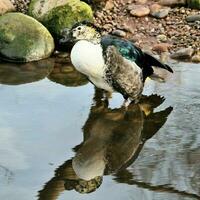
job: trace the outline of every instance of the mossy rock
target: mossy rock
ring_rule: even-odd
[[[26,62],[35,61],[46,58],[50,56],[54,49],[54,42],[53,38],[47,29],[43,25],[33,18],[28,16],[21,13],[8,13],[0,17],[0,57],[7,60],[17,62]]]
[[[54,8],[67,4],[71,5],[72,6],[77,3],[81,1],[79,0],[32,0],[29,6],[29,15],[30,15],[36,19],[40,21],[43,21],[44,15]]]
[[[187,3],[190,8],[200,9],[200,0],[187,0]]]
[[[48,29],[52,34],[54,37],[59,39],[61,36],[61,31],[65,28],[70,28],[77,22],[79,22],[85,20],[89,21],[93,21],[93,14],[92,10],[90,6],[84,2],[77,0],[67,0],[59,1],[51,0],[52,5],[46,0],[42,1],[44,2],[42,8],[40,8],[41,2],[41,0],[33,0],[33,1],[30,6],[29,13],[29,14],[43,23]]]

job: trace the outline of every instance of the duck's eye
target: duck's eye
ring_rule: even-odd
[[[81,29],[81,27],[79,27],[76,29],[80,31]]]

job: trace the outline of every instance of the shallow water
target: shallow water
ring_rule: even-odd
[[[103,99],[101,91],[96,90],[84,77],[73,69],[69,63],[56,62],[52,59],[22,66],[0,63],[0,181],[0,199],[11,200],[62,200],[66,199],[77,200],[123,199],[138,200],[183,200],[200,199],[200,127],[199,123],[200,109],[200,83],[199,79],[200,69],[199,65],[184,63],[173,63],[175,74],[166,76],[167,82],[162,84],[151,81],[147,82],[142,100],[140,105],[132,105],[126,110],[120,107],[122,100],[121,95],[115,94],[109,103]]]

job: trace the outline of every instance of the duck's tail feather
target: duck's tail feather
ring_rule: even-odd
[[[148,64],[148,65],[156,67],[162,68],[169,71],[169,72],[173,73],[173,70],[167,65],[162,63],[157,59],[150,55],[146,53],[145,54],[145,60]]]

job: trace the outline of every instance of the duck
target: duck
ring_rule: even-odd
[[[102,89],[110,94],[117,92],[123,96],[126,107],[131,102],[138,103],[143,91],[145,80],[149,77],[155,77],[153,67],[161,68],[173,73],[173,71],[171,67],[161,62],[149,54],[144,52],[130,41],[110,34],[103,35],[101,29],[90,22],[86,21],[76,23],[71,29],[64,28],[62,32],[63,37],[59,41],[61,45],[73,44],[70,55],[72,63],[76,69],[83,74],[86,75],[90,82],[98,88]]]

